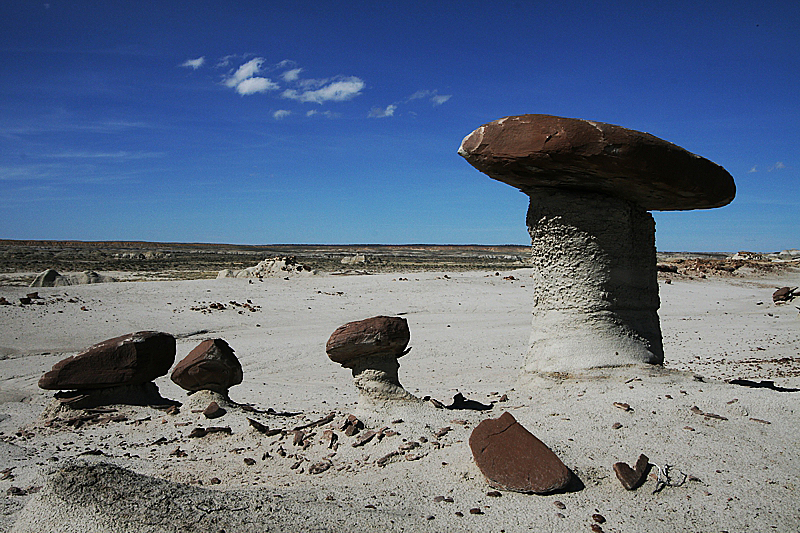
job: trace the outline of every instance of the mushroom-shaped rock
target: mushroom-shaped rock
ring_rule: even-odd
[[[108,388],[129,385],[140,385],[151,381],[167,373],[174,362],[176,350],[176,342],[173,336],[164,332],[142,331],[110,339],[94,345],[75,355],[62,360],[55,364],[52,369],[41,377],[38,384],[40,388],[48,390],[87,390]]]
[[[407,353],[406,347],[410,339],[410,334],[407,322],[403,317],[376,316],[365,320],[350,322],[336,329],[330,337],[326,345],[326,352],[332,361],[352,370],[354,382],[363,400],[418,400],[403,388],[398,379],[399,358]]]
[[[728,204],[735,197],[735,185],[729,173],[716,164],[652,135],[598,122],[545,115],[523,115],[500,119],[478,128],[464,139],[458,153],[476,168],[495,179],[518,188],[531,198],[527,222],[532,241],[532,263],[536,285],[533,315],[533,329],[524,370],[531,372],[559,372],[638,363],[663,364],[662,338],[657,310],[659,306],[655,242],[655,223],[648,210],[682,210],[719,207]]]
[[[232,348],[222,339],[209,339],[202,342],[176,365],[171,375],[171,380],[184,389],[191,392],[201,390],[208,390],[227,395],[229,388],[242,382],[243,378],[242,367]]]
[[[547,493],[566,488],[572,479],[572,473],[555,454],[552,450],[527,430],[510,413],[505,412],[499,418],[483,420],[470,434],[469,443],[475,462],[492,487],[519,492]]]

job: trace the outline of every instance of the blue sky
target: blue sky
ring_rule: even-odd
[[[541,113],[597,120],[651,133],[725,166],[737,183],[737,197],[730,206],[712,210],[656,213],[658,250],[769,251],[800,247],[800,12],[799,2],[595,2],[474,1],[406,2],[216,2],[10,1],[0,4],[0,238],[251,243],[438,243],[527,244],[527,196],[476,171],[456,153],[462,138],[482,124],[510,114]]]

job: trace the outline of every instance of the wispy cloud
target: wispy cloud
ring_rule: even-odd
[[[264,58],[255,58],[243,64],[231,75],[226,78],[223,83],[227,86],[233,88],[246,79],[251,77],[258,73],[264,61]]]
[[[303,69],[301,68],[297,68],[282,72],[281,77],[284,81],[289,82],[297,81],[299,78],[299,76]]]
[[[265,92],[278,89],[279,85],[271,81],[270,79],[261,77],[252,77],[241,81],[236,87],[236,91],[241,95],[247,95]]]
[[[336,112],[328,111],[320,111],[313,109],[306,112],[306,117],[311,117],[316,115],[320,115],[329,118],[337,118],[341,116],[341,114]]]
[[[239,66],[237,70],[223,81],[224,85],[233,88],[241,95],[248,95],[270,91],[279,89],[279,85],[268,78],[255,75],[262,71],[262,65],[266,59],[257,57]]]
[[[427,99],[435,106],[441,105],[449,100],[453,95],[439,95],[437,90],[421,90],[416,92],[407,98],[404,103],[419,99]]]
[[[783,162],[779,161],[767,169],[769,172],[786,168],[786,166]]]
[[[757,167],[755,164],[748,172],[749,173],[756,173],[758,172]]]
[[[182,67],[191,68],[194,70],[196,70],[202,66],[205,62],[205,56],[194,59],[189,59],[180,65]]]
[[[389,117],[393,116],[397,106],[393,104],[389,104],[386,108],[373,107],[369,112],[368,117],[373,118],[380,118]]]
[[[368,117],[373,118],[381,118],[394,116],[400,105],[405,105],[417,100],[425,99],[430,101],[434,107],[441,105],[450,99],[453,95],[439,95],[437,90],[420,90],[401,100],[389,105],[384,108],[380,107],[373,107],[369,112]],[[415,114],[412,110],[410,113]]]
[[[287,89],[281,94],[284,98],[296,100],[302,102],[318,103],[319,104],[330,101],[339,102],[349,100],[360,94],[366,85],[364,81],[354,75],[336,80],[325,85],[318,89],[296,90],[298,89]]]
[[[106,152],[67,151],[49,154],[45,154],[39,157],[50,159],[80,159],[84,160],[89,159],[120,160],[149,159],[163,156],[163,153],[157,152],[130,152],[126,151]]]
[[[273,113],[273,117],[277,120],[279,120],[291,115],[292,112],[288,110],[278,110]]]

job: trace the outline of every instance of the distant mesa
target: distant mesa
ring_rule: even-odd
[[[115,282],[118,280],[110,276],[102,275],[92,271],[85,271],[80,273],[66,274],[61,274],[52,269],[48,269],[37,275],[29,287],[52,287],[78,285],[101,283]]]
[[[226,269],[219,271],[217,279],[230,278],[257,278],[282,277],[302,275],[304,276],[315,275],[317,271],[298,263],[296,257],[292,256],[278,257],[264,260],[254,266],[239,270]]]

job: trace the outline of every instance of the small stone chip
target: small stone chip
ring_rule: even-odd
[[[480,508],[471,508],[469,512],[470,512],[470,514],[480,515],[484,514]]]
[[[498,491],[491,491],[487,493],[487,496],[492,497],[500,497],[503,495]]]
[[[596,522],[600,524],[605,523],[606,521],[605,517],[597,513],[592,515],[592,519]]]
[[[562,502],[557,500],[553,502],[555,506],[559,509],[563,509],[562,510],[566,508],[566,505]]]

